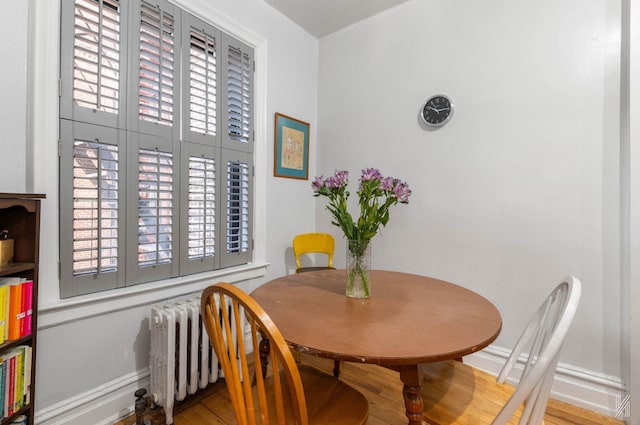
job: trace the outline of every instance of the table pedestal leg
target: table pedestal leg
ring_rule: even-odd
[[[259,344],[259,354],[260,356],[262,377],[265,378],[267,373],[268,362],[268,358],[270,353],[270,347],[269,340],[263,337]]]
[[[423,400],[421,394],[420,377],[418,365],[404,367],[399,368],[400,378],[404,385],[403,390],[403,394],[405,402],[406,414],[409,420],[409,425],[421,425],[423,417]]]

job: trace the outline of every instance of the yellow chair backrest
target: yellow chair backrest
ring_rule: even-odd
[[[334,255],[335,241],[332,235],[324,233],[306,233],[295,236],[293,240],[293,250],[295,257],[297,269],[303,268],[302,267],[300,256],[304,254],[315,253],[327,254],[328,258],[327,267],[332,268],[333,256]]]

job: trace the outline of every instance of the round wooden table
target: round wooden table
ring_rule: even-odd
[[[275,279],[257,288],[251,295],[264,308],[291,346],[300,351],[337,360],[376,364],[398,371],[402,382],[407,417],[410,425],[421,424],[423,407],[420,388],[419,364],[461,357],[484,348],[496,339],[502,327],[501,316],[493,304],[477,293],[451,283],[423,276],[398,272],[375,270],[371,272],[372,296],[366,299],[354,299],[345,296],[346,272],[338,269],[299,273]]]

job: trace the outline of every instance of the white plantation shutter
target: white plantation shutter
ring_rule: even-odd
[[[220,170],[215,148],[192,143],[183,143],[181,148],[183,157],[182,162],[182,170],[188,177],[181,182],[181,215],[187,218],[181,222],[181,234],[180,273],[184,275],[193,273],[213,270],[219,267],[218,242],[218,218],[219,200],[218,177]]]
[[[188,221],[189,227],[188,235],[187,256],[191,260],[215,256],[215,212],[216,206],[215,181],[215,160],[202,157],[190,157],[189,162]]]
[[[227,266],[245,263],[249,261],[252,241],[250,208],[252,171],[252,167],[249,155],[233,152],[223,153],[225,168],[224,172],[225,178],[225,196],[223,204],[224,218],[224,250],[220,265]]]
[[[117,146],[96,142],[80,141],[74,141],[73,158],[74,167],[73,190],[74,195],[73,200],[73,275],[78,275],[108,273],[117,271],[118,265],[118,188],[119,172],[118,168],[119,154]]]
[[[122,275],[123,265],[121,258],[124,244],[121,229],[123,217],[122,198],[125,157],[119,144],[120,138],[116,130],[100,126],[71,122],[65,120],[61,121],[61,135],[72,142],[63,146],[63,158],[61,172],[61,181],[69,190],[61,192],[61,230],[70,237],[70,243],[61,250],[61,261],[69,266],[65,268],[61,281],[67,283],[60,289],[63,295],[95,292],[97,288],[115,288]]]
[[[61,115],[67,118],[104,125],[117,126],[122,112],[122,94],[124,90],[123,77],[126,61],[126,56],[121,42],[126,32],[126,25],[122,21],[126,15],[123,11],[120,0],[79,0],[66,6],[70,18],[67,25],[63,25],[61,36],[63,43],[63,52],[66,60],[61,61],[63,81],[63,94],[61,102]]]
[[[235,40],[231,40],[225,36],[225,65],[226,101],[226,113],[225,132],[223,136],[223,146],[246,152],[252,151],[252,143],[253,113],[252,109],[253,97],[253,50]]]
[[[165,137],[178,137],[180,113],[179,104],[180,82],[180,11],[172,4],[164,0],[133,0],[131,13],[133,22],[129,46],[131,61],[129,82],[130,86],[129,111],[129,130]]]
[[[76,30],[74,44],[74,76],[73,99],[78,105],[89,108],[114,113],[118,113],[119,69],[119,1],[101,1],[85,0],[76,4],[75,23]]]
[[[183,35],[184,45],[182,66],[184,71],[183,86],[183,104],[185,109],[183,117],[183,140],[211,146],[220,146],[219,132],[220,115],[218,106],[219,102],[219,49],[221,32],[210,25],[188,14],[183,14]]]
[[[138,160],[139,168],[138,228],[138,267],[144,267],[167,264],[172,261],[173,209],[173,154],[153,150],[141,149]]]
[[[189,79],[190,95],[189,128],[193,131],[215,136],[217,132],[217,118],[216,114],[217,104],[216,80],[217,76],[217,63],[216,40],[205,33],[196,31],[192,29],[190,35],[190,49],[189,53],[190,65]]]

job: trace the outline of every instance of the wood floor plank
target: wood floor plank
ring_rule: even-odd
[[[341,363],[341,371],[340,378],[362,392],[370,403],[370,413],[368,425],[399,425],[407,423],[402,395],[402,385],[396,372],[375,365],[346,363]],[[191,396],[186,402],[176,404],[174,411],[174,425],[231,425],[236,423],[224,379]],[[624,425],[624,422],[556,400],[550,400],[545,418],[545,425]],[[301,362],[312,366],[331,374],[333,367],[333,361],[306,355],[301,355]],[[153,425],[165,425],[162,409],[156,409],[145,416],[151,419]],[[113,425],[135,425],[135,418],[133,414]]]

